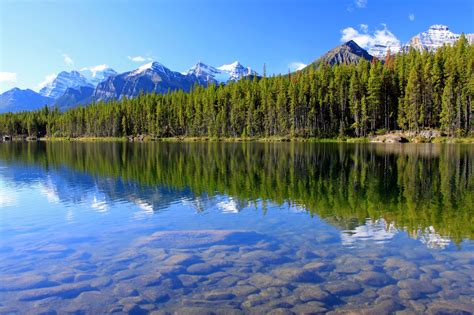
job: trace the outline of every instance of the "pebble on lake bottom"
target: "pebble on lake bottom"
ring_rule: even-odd
[[[0,305],[0,313],[7,313],[19,310],[61,310],[74,313],[94,311],[105,313],[114,312],[133,314],[231,314],[253,313],[286,314],[326,313],[333,314],[351,313],[378,314],[399,312],[439,314],[443,313],[466,314],[474,312],[472,295],[474,291],[471,274],[463,271],[447,270],[430,255],[422,252],[421,257],[431,261],[420,268],[406,257],[414,254],[407,252],[400,256],[387,257],[371,255],[371,259],[361,258],[365,252],[341,253],[337,259],[323,253],[320,244],[315,245],[320,249],[292,249],[277,239],[265,238],[265,242],[253,241],[239,245],[240,236],[232,233],[247,233],[243,231],[234,232],[208,231],[201,233],[183,231],[179,233],[154,234],[148,238],[142,238],[129,248],[125,248],[117,254],[113,264],[99,264],[91,254],[81,261],[70,264],[60,272],[52,272],[58,268],[44,265],[41,273],[25,272],[12,275],[5,274],[0,277],[0,295],[4,295]],[[188,246],[185,241],[194,235],[202,237],[195,246]],[[176,247],[161,248],[165,243],[176,244]],[[222,240],[230,240],[233,245],[228,245]],[[63,248],[48,248],[56,250],[69,251]],[[461,285],[465,290],[457,289]],[[158,236],[165,237],[159,241]],[[69,262],[65,257],[64,264]]]

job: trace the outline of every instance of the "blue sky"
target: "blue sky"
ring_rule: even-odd
[[[0,0],[0,93],[15,86],[37,90],[41,82],[47,77],[65,70],[78,69],[106,64],[119,72],[128,71],[146,63],[148,59],[157,60],[173,70],[184,71],[199,61],[218,66],[238,60],[261,73],[264,62],[268,73],[285,73],[291,68],[311,62],[326,51],[336,46],[347,36],[357,37],[368,45],[388,36],[405,43],[414,35],[425,30],[432,24],[447,24],[454,33],[474,33],[474,0],[391,1],[377,0],[306,1],[300,0],[245,0],[241,1],[223,0],[126,1],[112,0],[48,0]]]

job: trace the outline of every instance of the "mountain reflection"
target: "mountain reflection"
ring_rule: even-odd
[[[264,212],[267,201],[276,204],[289,204],[320,217],[342,231],[341,241],[349,246],[366,237],[382,241],[393,237],[394,231],[402,230],[432,247],[444,247],[450,240],[459,243],[463,238],[474,239],[474,191],[473,168],[474,152],[471,146],[455,145],[407,145],[331,144],[280,143],[116,143],[47,142],[43,143],[4,143],[0,145],[0,162],[4,179],[19,185],[30,185],[34,182],[38,183],[50,202],[74,203],[87,201],[99,211],[105,211],[109,202],[132,202],[146,213],[157,212],[176,202],[185,202],[193,205],[196,211],[205,211],[210,197],[224,214],[238,213],[249,204],[261,203]],[[10,201],[4,196],[0,201],[0,206]]]

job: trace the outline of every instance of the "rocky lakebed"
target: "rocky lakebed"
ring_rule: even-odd
[[[0,248],[3,262],[0,279],[0,313],[51,314],[121,313],[134,314],[371,314],[472,314],[474,310],[474,256],[468,252],[446,253],[409,246],[396,248],[381,244],[376,252],[371,248],[346,248],[333,246],[333,236],[312,240],[294,235],[290,242],[284,235],[273,237],[253,231],[239,230],[181,230],[154,232],[133,240],[129,247],[119,250],[93,253],[81,248],[94,241],[86,238],[68,241],[69,247],[61,243],[32,242],[21,251],[15,251],[7,246]]]

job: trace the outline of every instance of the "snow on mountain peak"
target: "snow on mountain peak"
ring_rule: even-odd
[[[47,77],[39,86],[39,94],[50,98],[57,99],[63,95],[69,87],[78,90],[82,87],[96,87],[100,82],[104,81],[109,77],[117,74],[115,71],[104,64],[99,66],[82,68],[79,71],[75,70],[69,72],[65,71],[60,72],[58,75],[52,75]]]
[[[447,31],[449,30],[448,26],[439,24],[437,24],[430,26],[429,29],[430,30]]]
[[[235,69],[245,68],[239,63],[241,62],[238,61],[234,61],[233,63],[229,64],[223,65],[217,68],[218,69],[224,71],[230,72],[231,71],[235,71]]]
[[[219,70],[229,75],[229,77],[228,81],[233,81],[241,79],[243,77],[253,75],[257,75],[257,72],[253,71],[250,67],[245,67],[238,61],[236,61],[230,64],[224,65],[223,65],[217,68]]]
[[[450,31],[448,26],[440,24],[434,24],[429,27],[427,31],[422,32],[411,38],[407,44],[401,47],[399,41],[392,40],[382,44],[377,44],[371,47],[368,51],[370,54],[382,60],[386,55],[389,50],[392,53],[397,53],[401,51],[407,51],[410,47],[420,51],[427,50],[432,52],[446,44],[451,45],[459,39],[461,35],[460,34],[456,34]],[[474,38],[473,34],[465,34],[470,43],[474,43]]]
[[[218,83],[227,81],[226,80],[226,78],[221,78],[222,71],[219,70],[200,61],[188,70],[182,73],[184,75],[193,75],[199,79],[204,81],[205,82],[213,82]]]
[[[92,67],[86,67],[81,69],[80,72],[94,87],[98,85],[101,82],[105,81],[108,77],[112,76],[117,75],[117,72],[105,64],[104,64]]]
[[[418,50],[422,51],[423,50],[434,51],[439,48],[446,44],[451,45],[459,39],[461,35],[460,34],[456,34],[450,31],[448,26],[439,24],[431,25],[428,30],[420,33],[413,37],[411,39],[404,47],[404,51],[411,47]],[[467,37],[470,42],[472,42],[472,37],[468,33]]]
[[[238,60],[230,64],[226,64],[216,68],[217,67],[210,66],[199,61],[199,62],[188,70],[182,73],[188,75],[192,75],[207,82],[224,83],[241,79],[243,77],[251,75],[257,75],[257,73],[251,69],[242,65]]]
[[[171,72],[171,70],[170,70],[162,64],[156,61],[153,61],[143,65],[132,71],[131,71],[130,75],[137,75],[145,72],[149,70],[153,71],[154,72],[159,72],[164,73]]]
[[[146,64],[145,64],[141,66],[137,69],[138,71],[142,72],[152,68],[153,66],[153,62],[151,62]]]
[[[46,82],[39,92],[41,95],[55,99],[57,99],[63,95],[68,88],[78,89],[85,86],[94,87],[80,72],[76,71],[67,72],[62,70],[55,78],[48,82]]]
[[[185,72],[185,74],[205,74],[209,72],[210,73],[215,73],[220,72],[215,68],[204,63],[200,61],[198,63]]]

